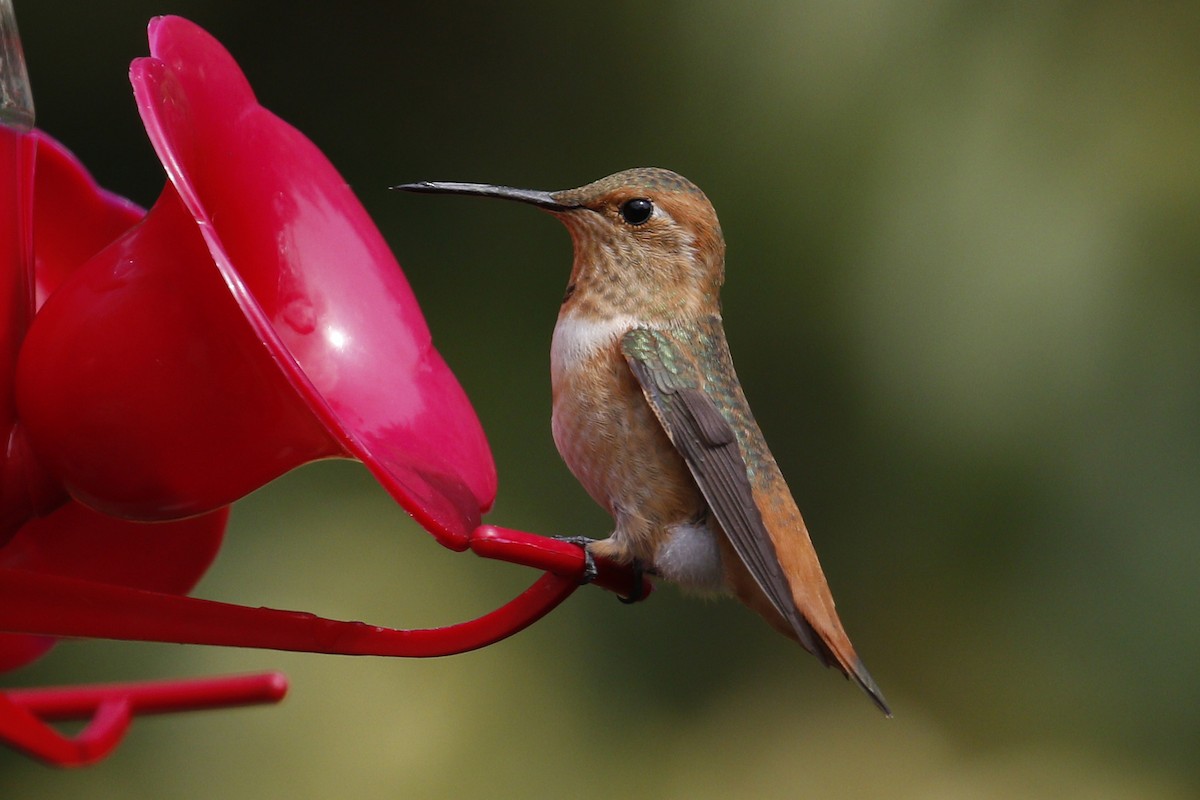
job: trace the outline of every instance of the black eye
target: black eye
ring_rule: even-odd
[[[623,219],[628,223],[632,225],[640,225],[646,222],[650,217],[654,209],[653,203],[649,200],[644,198],[634,198],[623,203],[620,208],[620,212]]]

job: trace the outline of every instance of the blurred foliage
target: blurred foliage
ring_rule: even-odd
[[[543,796],[768,797],[1195,797],[1198,791],[1200,513],[1200,8],[1195,3],[1049,2],[504,3],[70,2],[16,0],[41,126],[75,149],[104,185],[149,205],[163,181],[125,82],[128,60],[145,53],[144,24],[151,14],[180,13],[207,27],[236,55],[264,103],[315,139],[360,194],[402,261],[443,351],[476,403],[498,458],[502,491],[490,521],[548,533],[605,535],[609,524],[559,463],[549,434],[548,343],[570,259],[570,240],[553,220],[527,208],[475,200],[391,195],[388,184],[417,179],[481,180],[556,190],[634,165],[667,165],[700,183],[718,208],[730,247],[725,319],[746,392],[808,519],[848,629],[897,712],[886,722],[856,692],[732,603],[698,603],[668,589],[630,609],[588,589],[527,633],[482,652],[427,663],[116,643],[66,643],[8,685],[157,677],[283,667],[294,690],[282,707],[143,719],[111,761],[67,774],[0,752],[0,796],[115,797]],[[205,596],[408,626],[452,621],[499,604],[533,575],[439,549],[353,464],[323,464],[297,471],[239,504],[222,556],[199,590]]]

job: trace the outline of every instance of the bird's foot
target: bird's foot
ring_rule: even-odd
[[[555,536],[554,538],[559,541],[578,546],[582,549],[585,560],[584,570],[579,582],[581,586],[594,582],[598,574],[598,569],[594,557],[588,547],[595,541],[587,537],[579,536]]]

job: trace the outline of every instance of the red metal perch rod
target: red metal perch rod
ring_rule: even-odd
[[[249,607],[196,598],[152,592],[14,569],[0,569],[0,630],[16,633],[246,647],[352,655],[431,657],[456,654],[483,647],[513,635],[544,616],[578,588],[585,569],[585,556],[576,544],[494,526],[482,526],[471,533],[469,545],[479,555],[526,565],[546,572],[526,590],[506,604],[474,620],[437,628],[406,630],[328,619],[304,612]],[[650,592],[650,584],[630,569],[598,560],[595,584],[627,597],[641,598]]]

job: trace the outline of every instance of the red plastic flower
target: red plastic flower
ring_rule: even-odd
[[[36,314],[27,334],[20,325],[29,312],[11,314],[9,349],[20,347],[8,469],[35,499],[8,505],[46,509],[70,496],[76,499],[52,515],[28,523],[0,552],[0,565],[166,592],[186,593],[203,572],[220,542],[228,504],[296,465],[315,458],[349,456],[361,459],[405,508],[446,545],[461,550],[495,495],[495,470],[481,427],[465,395],[433,346],[418,305],[389,249],[345,182],[307,138],[260,106],[230,54],[202,29],[180,18],[158,18],[149,25],[152,57],[135,60],[130,75],[146,128],[170,179],[150,214],[98,187],[67,150],[38,132],[30,136],[39,145],[33,190],[34,274],[23,276],[20,252],[8,264],[15,286],[33,284]],[[0,634],[0,668],[16,666],[46,649],[49,639]],[[123,520],[179,520],[187,521],[149,526]],[[29,192],[9,192],[9,201],[29,202]],[[10,220],[29,213],[10,207]]]

